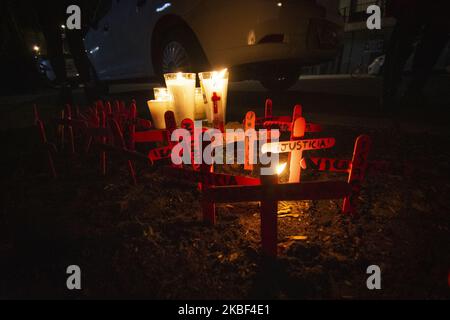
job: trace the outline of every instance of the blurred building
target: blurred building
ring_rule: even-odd
[[[305,68],[304,74],[348,74],[352,73],[357,69],[365,69],[378,57],[384,54],[391,34],[395,26],[395,19],[387,14],[386,5],[389,0],[342,0],[330,1],[325,5],[326,0],[316,0],[320,3],[329,11],[335,12],[334,6],[337,6],[340,18],[344,24],[344,36],[343,45],[339,54],[335,60],[313,67]],[[381,30],[371,30],[367,29],[366,23],[369,16],[366,12],[368,6],[376,4],[381,8],[382,18],[382,26]],[[448,45],[446,49],[442,54],[436,68],[443,71],[450,64],[450,49]]]
[[[384,54],[386,45],[395,25],[395,19],[386,15],[386,0],[341,0],[339,4],[339,10],[344,20],[345,25],[344,44],[342,51],[341,63],[339,67],[338,73],[350,73],[357,68],[361,66],[366,67],[377,57]],[[381,8],[382,16],[382,26],[381,30],[368,30],[366,24],[369,16],[366,11],[368,7],[373,4],[377,5]]]

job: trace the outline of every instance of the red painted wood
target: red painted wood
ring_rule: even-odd
[[[265,118],[268,119],[273,117],[273,104],[271,99],[266,99],[265,106]]]
[[[134,134],[134,144],[139,143],[158,142],[162,142],[166,141],[167,135],[167,134],[166,130],[150,130],[146,131],[142,131],[136,132]]]
[[[269,143],[262,146],[262,152],[285,153],[299,151],[317,150],[331,148],[335,145],[335,138],[331,137],[325,137],[327,138],[309,139],[303,139],[299,140],[285,141],[274,143]]]
[[[231,186],[244,185],[251,186],[260,185],[260,179],[251,177],[243,176],[236,176],[227,174],[215,173],[210,171],[210,166],[206,165],[206,169],[204,164],[203,166],[202,164],[203,170],[193,170],[185,168],[171,167],[164,167],[162,171],[164,175],[169,176],[175,179],[184,180],[192,182],[199,182],[204,183],[210,186]]]
[[[300,162],[302,158],[303,150],[299,148],[299,150],[295,149],[295,150],[290,151],[288,158],[289,168],[289,183],[299,183],[301,176],[301,171]],[[296,117],[301,114],[301,107],[297,105],[294,109],[294,113],[293,118],[294,119],[292,126],[293,130],[291,132],[291,141],[297,141],[305,135],[306,123],[305,119],[301,117]]]
[[[244,170],[252,171],[253,169],[253,160],[255,152],[254,147],[254,139],[251,138],[253,137],[245,136],[244,146],[245,150],[244,163]],[[255,128],[256,114],[252,111],[251,111],[246,114],[244,122],[244,130],[245,132],[249,132],[251,130],[255,130]]]
[[[262,125],[267,129],[277,129],[281,131],[282,132],[291,132],[292,128],[292,122],[272,121],[267,121]],[[306,126],[305,132],[310,133],[315,133],[322,132],[323,130],[321,125],[312,123],[307,123]]]
[[[340,173],[348,173],[351,167],[351,160],[345,159],[341,160],[341,159],[326,158],[314,157],[309,158],[302,158],[301,165],[302,169],[309,170],[324,171]]]
[[[223,109],[222,101],[221,97],[215,92],[213,92],[213,96],[212,96],[211,100],[213,103],[213,127],[220,130],[223,133],[225,130],[225,125],[223,120],[220,116],[221,112],[223,115],[223,112],[222,107]]]
[[[168,146],[166,147],[156,148],[149,151],[148,156],[148,157],[152,162],[156,162],[161,160],[170,159],[171,157],[172,146]]]
[[[174,112],[172,111],[167,111],[164,115],[166,127],[167,130],[172,131],[176,129],[177,127]]]
[[[347,173],[348,174],[351,168],[351,159],[320,158],[322,157],[312,157],[310,158],[303,158],[301,162],[302,169],[307,170],[313,170],[325,172]],[[377,174],[390,171],[390,163],[386,161],[380,160],[376,160],[374,161],[369,161],[366,174]]]
[[[107,166],[106,152],[104,151],[103,150],[100,154],[100,164],[101,172],[102,176],[106,176]],[[106,116],[105,111],[101,111],[103,112],[100,112],[100,124],[101,128],[106,129]],[[101,142],[104,144],[108,143],[107,142],[107,139],[105,135],[101,138]]]
[[[272,176],[261,176],[262,190],[262,194],[260,211],[261,219],[260,227],[261,229],[261,238],[262,254],[267,257],[274,258],[277,256],[277,223],[278,219],[277,215],[278,211],[278,204],[276,192],[277,192],[276,186],[278,183],[278,178],[277,174]]]
[[[44,125],[43,123],[40,119],[38,111],[36,105],[34,105],[33,108],[35,120],[35,124],[38,132],[41,143],[45,150],[47,161],[51,177],[55,179],[57,178],[57,175],[54,163],[52,152],[52,150],[57,149],[47,141],[47,139]]]
[[[136,122],[137,112],[137,108],[135,103],[132,103],[130,107],[129,127],[128,130],[129,135],[130,139],[129,140],[129,144],[128,148],[131,150],[135,150],[135,146],[136,142],[135,138],[136,130]]]
[[[260,127],[264,125],[265,122],[280,122],[284,123],[286,122],[291,123],[292,121],[292,120],[291,116],[273,116],[268,118],[264,117],[256,118],[255,125],[256,127]]]
[[[100,113],[104,111],[105,111],[105,107],[103,102],[102,100],[98,100],[97,102],[96,109],[97,107],[97,112]]]
[[[202,161],[202,150],[200,146],[200,139],[201,139],[200,135],[202,134],[202,130],[196,130],[200,132],[196,132],[195,127],[194,121],[190,119],[186,119],[182,121],[181,126],[185,130],[189,131],[191,138],[191,163],[192,167],[196,170],[200,169],[200,164]]]
[[[215,203],[209,198],[205,195],[205,191],[209,190],[211,185],[207,179],[206,180],[202,177],[212,174],[213,169],[213,165],[202,164],[200,167],[201,180],[199,186],[199,188],[203,191],[201,201],[203,220],[207,224],[212,225],[216,225],[216,212]]]
[[[296,119],[301,118],[303,115],[303,109],[301,105],[299,104],[298,104],[294,106],[292,119],[292,123],[294,123]]]
[[[117,99],[116,101],[115,99],[113,109],[114,114],[118,114],[120,111],[120,103]]]
[[[370,137],[366,135],[362,135],[357,138],[355,145],[351,168],[349,173],[348,184],[351,186],[352,190],[351,194],[344,199],[343,208],[343,214],[354,214],[356,211],[356,205],[355,203],[359,195],[361,189],[361,185],[365,177],[368,165],[368,158],[371,147],[371,141]]]
[[[125,141],[121,130],[116,120],[112,119],[110,122],[110,126],[112,129],[114,137],[115,142],[119,147],[120,148],[124,150],[127,150]],[[131,180],[134,185],[137,185],[136,177],[134,168],[133,164],[131,160],[128,160],[127,163],[130,176]]]
[[[152,129],[153,126],[151,121],[144,119],[137,119],[137,124],[139,128],[144,129]]]
[[[105,105],[105,111],[107,116],[110,116],[112,113],[112,107],[110,102],[108,100]]]

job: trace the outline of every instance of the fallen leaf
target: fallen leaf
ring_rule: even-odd
[[[308,237],[306,236],[288,236],[287,238],[291,240],[307,240]]]
[[[229,257],[229,261],[232,262],[236,260],[239,256],[239,254],[237,253],[232,253]]]
[[[278,215],[288,214],[291,213],[291,209],[289,208],[287,209],[283,209],[278,211]]]
[[[283,215],[278,215],[279,218],[291,217],[295,218],[299,218],[300,216],[300,214],[281,214]]]

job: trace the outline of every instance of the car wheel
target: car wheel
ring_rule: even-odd
[[[199,72],[204,71],[203,68],[207,68],[207,61],[204,53],[194,34],[186,28],[180,28],[167,33],[160,43],[155,68],[158,74],[162,77],[164,73],[179,72]]]
[[[276,76],[272,78],[265,78],[260,80],[260,82],[264,88],[265,88],[270,91],[285,91],[289,89],[294,85],[296,84],[300,75],[301,74],[297,72],[293,72],[291,73],[287,73]]]

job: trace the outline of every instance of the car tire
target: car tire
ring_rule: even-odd
[[[260,82],[263,87],[270,91],[286,91],[296,84],[301,73],[297,72],[293,72],[291,73],[286,73],[275,76],[275,77],[260,79]]]
[[[207,59],[197,39],[191,30],[185,27],[180,27],[166,33],[162,38],[158,46],[155,64],[155,70],[162,80],[164,73],[179,72],[198,72],[205,71],[208,67]]]

